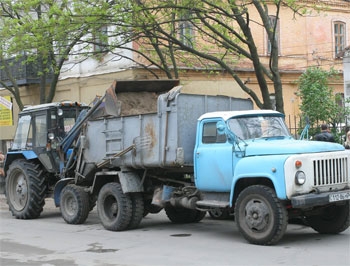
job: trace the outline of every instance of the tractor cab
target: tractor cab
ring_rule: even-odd
[[[27,159],[38,159],[44,166],[48,172],[54,173],[59,171],[59,167],[60,157],[64,159],[65,155],[60,154],[60,144],[65,138],[76,122],[82,110],[86,109],[89,107],[75,102],[59,102],[39,105],[25,108],[19,115],[18,125],[13,143],[8,155],[13,154],[22,155]],[[8,165],[10,162],[6,162]]]

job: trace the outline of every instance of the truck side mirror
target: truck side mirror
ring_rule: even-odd
[[[227,139],[229,143],[233,144],[236,140],[236,136],[229,130],[228,130],[226,125],[225,122],[221,121],[218,121],[216,125],[217,132],[219,135],[223,135],[225,134],[227,135]]]
[[[216,126],[218,134],[221,135],[225,134],[225,130],[226,126],[224,122],[222,121],[218,121],[220,122],[217,122]]]

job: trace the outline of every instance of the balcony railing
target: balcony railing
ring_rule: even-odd
[[[25,56],[21,58],[13,58],[7,59],[3,61],[0,61],[0,77],[1,81],[5,83],[7,86],[12,87],[13,85],[8,75],[4,68],[5,64],[7,66],[11,76],[13,77],[17,85],[21,86],[35,84],[40,84],[40,77],[38,74],[38,66],[36,62],[26,62],[27,57]],[[52,78],[52,71],[48,76],[47,82],[50,82]]]

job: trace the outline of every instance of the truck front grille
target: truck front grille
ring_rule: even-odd
[[[313,161],[314,175],[314,186],[318,186],[341,184],[347,183],[349,178],[348,159],[347,157],[339,157],[337,158],[318,159]]]

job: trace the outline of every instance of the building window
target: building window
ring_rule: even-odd
[[[343,107],[345,106],[345,97],[344,93],[336,93],[335,96],[335,100],[338,105],[338,106]]]
[[[269,19],[271,27],[271,33],[276,27],[276,30],[274,36],[274,37],[277,42],[278,48],[278,55],[280,52],[279,48],[280,32],[279,19],[277,17],[273,16],[269,16]],[[268,37],[268,35],[266,39],[267,41],[267,53],[268,55],[271,54],[272,48],[272,46],[270,41]],[[276,24],[277,22],[277,26]]]
[[[334,54],[335,56],[339,53],[345,49],[345,23],[337,21],[335,22],[334,23]]]
[[[191,47],[193,47],[194,31],[193,26],[190,20],[191,15],[190,13],[186,13],[186,14],[181,15],[179,25],[179,40],[185,45]]]
[[[101,53],[107,53],[108,51],[108,28],[107,26],[103,26],[100,28],[100,32],[94,36],[94,52]]]

